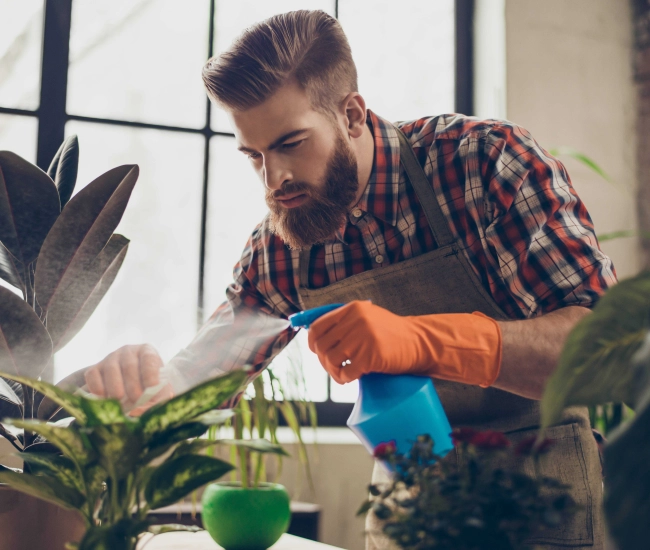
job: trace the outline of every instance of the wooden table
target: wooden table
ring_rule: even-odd
[[[144,550],[224,550],[220,546],[215,543],[206,530],[196,533],[182,532],[168,533],[156,536],[150,542],[146,543]],[[272,546],[269,550],[342,550],[340,548],[315,542],[288,534],[284,534],[276,544]]]

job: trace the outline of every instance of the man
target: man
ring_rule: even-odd
[[[346,38],[336,20],[322,12],[299,11],[276,16],[247,30],[228,51],[208,61],[202,76],[211,99],[229,114],[239,146],[264,184],[269,213],[251,235],[222,304],[190,345],[163,370],[176,392],[224,371],[250,364],[259,373],[293,336],[284,319],[297,311],[325,303],[350,302],[311,325],[309,346],[336,381],[346,383],[369,371],[432,375],[452,425],[496,428],[522,438],[539,424],[539,399],[569,331],[616,279],[612,264],[599,248],[587,211],[572,188],[564,167],[540,147],[525,130],[509,122],[481,121],[459,115],[445,115],[394,125],[368,110],[357,88],[356,71]],[[602,548],[601,484],[597,450],[584,409],[570,409],[550,434],[558,441],[543,470],[572,484],[574,497],[583,507],[572,522],[535,539],[543,547]],[[116,351],[85,374],[91,392],[136,401],[145,387],[157,385],[162,362],[151,346],[129,346]],[[371,548],[386,544],[379,538],[370,538]]]

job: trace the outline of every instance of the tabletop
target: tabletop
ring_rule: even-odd
[[[196,533],[186,532],[176,532],[159,535],[155,537],[144,545],[144,550],[186,550],[190,548],[193,550],[222,550],[222,547],[216,544],[212,539],[207,531],[201,531]],[[272,546],[269,550],[344,550],[333,546],[315,542],[288,534],[284,534],[277,543]]]

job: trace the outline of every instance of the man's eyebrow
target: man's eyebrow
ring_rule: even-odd
[[[284,134],[271,143],[268,147],[268,150],[272,150],[280,146],[284,142],[289,139],[309,130],[309,128],[301,128]],[[237,150],[244,152],[255,153],[258,152],[254,150],[245,146],[239,146]]]

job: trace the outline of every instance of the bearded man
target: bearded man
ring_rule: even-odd
[[[309,346],[336,382],[347,383],[368,372],[411,373],[433,377],[452,426],[465,425],[503,430],[515,439],[528,436],[539,424],[539,402],[546,380],[554,370],[566,335],[616,280],[612,263],[599,249],[593,225],[562,164],[541,148],[525,129],[506,121],[483,121],[454,113],[394,124],[369,111],[357,88],[357,73],[345,35],[335,19],[320,11],[299,11],[275,16],[246,30],[227,51],[207,62],[202,74],[210,98],[229,115],[239,147],[263,183],[269,212],[249,238],[223,302],[192,342],[163,369],[176,392],[225,371],[251,363],[258,374],[295,335],[284,323],[277,332],[272,322],[307,308],[344,301],[347,305],[322,317],[310,327]],[[534,539],[542,548],[603,548],[602,488],[598,453],[585,408],[572,408],[548,434],[558,442],[545,460],[546,473],[572,485],[572,496],[582,507],[571,521]],[[157,385],[163,361],[149,345],[123,347],[86,372],[87,385],[96,394],[136,400],[145,387]],[[368,548],[385,547],[388,541],[371,533]],[[526,469],[523,457],[515,466]]]

